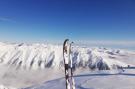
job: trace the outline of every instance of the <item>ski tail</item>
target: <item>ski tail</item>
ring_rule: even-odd
[[[66,44],[68,43],[69,39],[66,39],[63,44],[63,56],[65,68],[65,75],[66,85],[66,89],[70,89],[70,84],[69,77],[68,68],[68,64],[65,63],[65,54],[67,50],[67,46],[66,48],[67,45]]]
[[[72,53],[72,46],[73,42],[69,43],[69,39],[66,39],[63,44],[63,56],[65,68],[65,77],[66,85],[66,89],[75,89],[75,82],[73,76],[73,67],[72,58],[70,57]],[[69,65],[71,70],[70,73],[71,71],[70,77],[69,74]],[[69,62],[70,60],[70,64]]]
[[[71,61],[73,61],[71,57],[70,59],[70,61],[71,65],[70,63],[71,73],[71,85],[72,89],[75,89],[75,82],[73,76],[73,62]],[[70,45],[70,54],[71,56],[72,48],[72,44],[75,42],[71,42]]]
[[[66,39],[63,44],[63,53],[64,65],[65,63],[65,57],[64,56],[66,43],[70,40],[68,39]]]

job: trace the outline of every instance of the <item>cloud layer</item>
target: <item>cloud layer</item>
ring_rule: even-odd
[[[100,41],[83,41],[81,40],[76,42],[79,44],[83,44],[86,45],[84,44],[89,45],[99,45],[112,46],[110,45],[119,46],[135,46],[135,41],[102,41],[104,40]]]

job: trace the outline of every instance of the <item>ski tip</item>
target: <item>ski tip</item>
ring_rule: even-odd
[[[74,44],[73,40],[71,43],[72,44]]]
[[[70,40],[69,39],[65,39],[64,43],[65,42]]]
[[[68,40],[69,42],[69,39],[65,39],[64,44],[65,45]]]

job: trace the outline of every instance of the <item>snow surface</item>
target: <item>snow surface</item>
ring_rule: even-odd
[[[135,73],[133,69],[132,71],[126,70],[125,72],[121,72],[111,71],[106,70],[108,71],[101,71],[87,72],[81,73],[77,75],[74,76],[74,78],[76,82],[76,89],[135,89]],[[57,79],[56,79],[45,82],[44,83],[29,87],[23,89],[65,89],[65,82],[64,78],[59,78]]]
[[[62,45],[42,44],[27,44],[23,43],[19,44],[4,43],[0,43],[0,89],[5,89],[3,88],[10,89],[20,88],[29,89],[33,88],[36,89],[65,89],[64,70],[63,58],[62,51]],[[77,46],[73,46],[72,49],[72,54],[71,58],[73,59],[74,68],[74,72],[76,84],[76,88],[79,89],[133,89],[135,88],[134,81],[135,80],[134,73],[134,69],[135,61],[134,56],[135,58],[135,52],[117,49],[110,49],[98,47],[97,48],[93,48]],[[121,67],[126,68],[124,74],[122,71]],[[131,69],[126,67],[130,64]]]

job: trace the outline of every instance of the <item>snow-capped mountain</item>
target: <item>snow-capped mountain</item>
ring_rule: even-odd
[[[9,66],[14,66],[18,69],[19,68],[21,68],[29,70],[33,69],[34,70],[49,68],[63,68],[63,58],[62,51],[63,53],[62,46],[60,45],[54,45],[36,44],[12,44],[0,43],[0,64],[5,65],[3,64],[7,64]],[[88,48],[76,46],[73,46],[72,49],[71,59],[73,60],[74,68],[88,68],[93,69],[97,68],[101,70],[106,69],[111,69],[123,66],[123,67],[128,65],[128,64],[116,59],[125,55],[129,53],[119,50],[115,50],[103,48]]]

